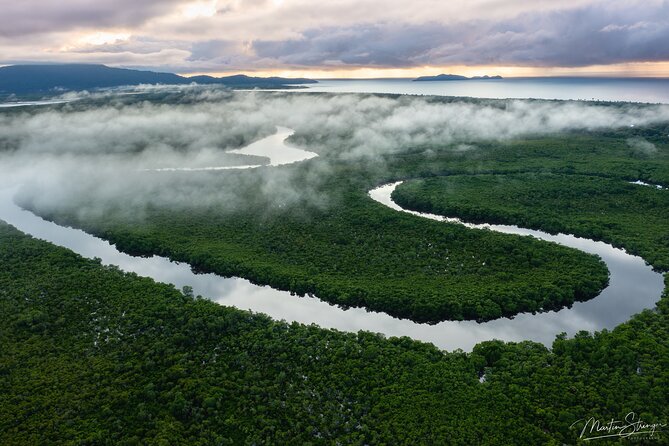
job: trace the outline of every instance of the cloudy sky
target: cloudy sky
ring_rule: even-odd
[[[501,0],[438,1],[432,0],[341,0],[335,1],[285,0],[0,0],[0,65],[39,61],[104,63],[109,65],[184,73],[210,73],[253,72],[260,74],[301,75],[316,77],[336,77],[409,76],[445,72],[468,74],[536,75],[563,75],[567,74],[669,76],[669,0],[557,0],[553,1]]]

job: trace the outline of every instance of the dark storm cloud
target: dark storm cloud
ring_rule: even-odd
[[[610,8],[595,6],[546,14],[523,14],[507,24],[497,24],[487,33],[472,43],[470,57],[493,58],[502,63],[559,66],[579,66],[637,61],[661,61],[669,59],[669,2],[663,2],[656,5],[649,4],[645,6],[633,3],[626,7]]]
[[[2,2],[0,17],[0,36],[11,37],[56,31],[63,31],[75,28],[90,27],[112,27],[135,26],[140,24],[152,17],[164,14],[182,0],[73,0],[67,1],[45,0],[17,0]]]
[[[634,62],[669,62],[669,0],[571,0],[530,2],[519,0],[471,0],[467,2],[442,2],[435,0],[346,0],[320,3],[302,0],[3,0],[0,10],[0,64],[41,61],[106,63],[114,65],[151,67],[188,72],[358,67],[409,68],[426,66],[487,65],[541,67],[576,67]]]
[[[526,13],[505,21],[487,21],[481,20],[452,24],[400,24],[382,23],[306,30],[298,39],[278,41],[255,41],[253,47],[258,57],[292,65],[318,66],[325,65],[349,65],[389,67],[460,64],[497,64],[543,66],[581,66],[627,62],[664,61],[669,60],[669,2],[641,4],[633,2],[622,6],[618,3],[608,9],[604,3],[570,10]]]
[[[290,64],[314,66],[330,63],[340,63],[353,65],[408,66],[414,65],[413,61],[425,55],[440,42],[457,39],[457,29],[436,24],[408,25],[374,24],[340,28],[313,29],[304,32],[301,39],[274,42],[270,41],[255,41],[253,47],[260,58],[276,58],[285,63]]]

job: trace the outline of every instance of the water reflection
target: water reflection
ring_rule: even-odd
[[[509,340],[531,339],[548,345],[557,333],[564,331],[571,335],[580,330],[600,330],[604,328],[612,328],[645,308],[652,308],[663,290],[663,276],[653,271],[642,258],[628,254],[624,251],[602,242],[594,241],[564,234],[553,235],[540,231],[521,228],[511,225],[498,225],[465,223],[458,219],[403,209],[391,199],[391,194],[401,181],[382,186],[369,192],[372,199],[393,209],[434,220],[462,224],[470,228],[493,230],[498,232],[531,236],[601,256],[610,271],[610,282],[608,287],[595,298],[588,301],[575,303],[572,308],[538,314],[523,313],[512,319],[504,318],[480,324],[467,322],[455,323],[462,328],[466,326],[472,329],[476,336],[493,336],[500,339]]]
[[[556,334],[564,331],[571,335],[580,330],[596,330],[613,327],[645,308],[651,308],[660,296],[663,286],[662,276],[652,271],[641,258],[627,254],[604,243],[581,239],[567,235],[552,235],[510,226],[490,225],[467,225],[474,228],[483,227],[498,231],[531,235],[600,255],[611,271],[610,285],[596,298],[587,302],[577,303],[570,309],[540,314],[521,314],[512,319],[504,318],[484,323],[469,321],[456,322],[448,321],[434,325],[418,324],[408,320],[397,319],[383,313],[370,312],[359,308],[343,310],[312,297],[301,297],[266,286],[258,286],[240,278],[224,278],[211,274],[194,274],[188,264],[172,262],[163,257],[140,258],[121,253],[107,242],[77,229],[63,227],[47,221],[17,206],[12,200],[17,188],[0,190],[0,218],[30,235],[70,249],[88,258],[99,257],[104,264],[118,265],[123,270],[152,278],[157,281],[174,284],[178,288],[188,285],[193,287],[194,292],[221,304],[266,314],[278,320],[293,321],[352,332],[366,330],[392,336],[405,336],[432,343],[443,349],[462,349],[468,351],[477,343],[485,340],[500,339],[507,341],[534,340],[550,346]],[[399,211],[404,211],[389,199],[398,182],[369,191],[371,198]],[[449,220],[442,217],[420,214],[421,217]]]
[[[287,139],[294,134],[294,130],[286,127],[277,126],[277,131],[275,134],[250,144],[245,147],[240,149],[230,150],[228,153],[247,155],[262,156],[270,159],[269,166],[277,166],[294,163],[307,160],[318,156],[318,154],[292,147],[286,144]]]
[[[289,128],[277,126],[276,133],[265,138],[261,139],[242,148],[227,151],[227,153],[265,157],[269,159],[268,166],[277,166],[294,163],[310,159],[318,156],[318,154],[293,147],[287,144],[287,140],[295,131]],[[230,170],[235,169],[251,169],[263,166],[261,165],[234,165],[232,166],[209,166],[187,167],[170,167],[150,169],[144,169],[145,171],[166,172],[183,171],[188,172]]]
[[[319,83],[306,85],[306,91],[336,93],[377,93],[423,95],[450,96],[503,99],[507,98],[528,99],[536,98],[545,99],[578,100],[623,101],[654,103],[669,103],[669,79],[647,78],[597,78],[555,77],[553,78],[509,78],[498,80],[470,81],[414,82],[410,79],[358,79],[354,80],[334,79],[319,80]],[[285,91],[294,92],[305,91],[304,89]]]

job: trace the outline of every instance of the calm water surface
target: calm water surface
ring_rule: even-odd
[[[311,324],[352,332],[363,330],[382,333],[388,336],[405,336],[432,343],[443,349],[462,349],[468,351],[478,342],[493,339],[509,341],[533,340],[550,346],[556,334],[565,332],[571,335],[580,330],[597,330],[614,327],[645,308],[652,308],[659,299],[663,288],[663,276],[654,272],[642,259],[603,243],[566,235],[552,235],[537,231],[502,225],[467,225],[472,227],[532,236],[600,255],[611,272],[610,285],[597,297],[587,302],[575,303],[572,308],[537,314],[521,314],[512,319],[504,318],[484,323],[469,321],[448,321],[433,325],[420,324],[392,317],[384,313],[370,312],[360,308],[342,309],[324,302],[314,297],[301,297],[266,286],[259,286],[239,278],[223,278],[213,274],[194,274],[188,264],[172,262],[168,259],[156,256],[149,258],[134,257],[120,252],[106,241],[76,229],[59,226],[19,207],[12,200],[19,186],[0,190],[0,218],[30,235],[70,249],[88,258],[100,258],[104,264],[114,264],[126,271],[153,278],[157,281],[174,284],[178,288],[188,285],[193,287],[194,292],[221,304],[267,314],[275,319]],[[391,193],[399,183],[391,183],[370,191],[369,206],[383,205],[399,212],[410,212],[418,218],[430,218],[444,221],[444,224],[462,224],[459,220],[404,210],[391,200]],[[272,150],[282,151],[286,146],[284,141],[291,129],[281,129],[263,143],[253,146],[276,163],[290,160],[295,163],[292,151],[287,159],[270,154]],[[310,152],[305,152],[304,159],[311,157]]]
[[[497,80],[414,82],[410,79],[322,79],[316,84],[297,85],[301,88],[276,90],[284,92],[302,92],[306,91],[340,93],[377,93],[423,95],[452,96],[501,99],[508,98],[525,99],[529,98],[571,100],[588,100],[657,103],[669,103],[669,78],[606,78],[552,77],[538,78],[509,78]],[[48,105],[70,102],[63,99],[17,102],[0,102],[0,108]],[[178,86],[153,86],[154,90],[173,91],[181,91],[195,87],[180,85]],[[116,94],[141,94],[142,91],[126,92],[123,87],[119,87]]]
[[[414,82],[410,79],[339,80],[320,80],[318,84],[309,84],[307,91],[342,93],[384,93],[422,95],[463,96],[481,98],[527,98],[577,100],[624,101],[654,103],[669,103],[669,79],[645,78],[510,78],[497,80]]]

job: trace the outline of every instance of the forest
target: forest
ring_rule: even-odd
[[[156,254],[188,263],[199,271],[248,278],[251,282],[318,298],[345,307],[362,307],[419,322],[434,323],[446,320],[489,320],[518,313],[554,310],[594,297],[608,284],[608,273],[602,261],[583,252],[532,239],[424,221],[386,209],[368,198],[367,191],[390,180],[446,173],[444,167],[454,170],[514,169],[509,165],[516,148],[508,143],[467,153],[454,152],[451,147],[435,145],[396,149],[361,164],[358,159],[344,159],[336,144],[352,136],[346,132],[329,137],[317,128],[308,127],[291,137],[292,144],[317,152],[321,156],[295,166],[282,166],[280,175],[271,167],[248,172],[176,172],[167,177],[164,172],[142,173],[142,185],[155,184],[142,194],[161,197],[172,191],[200,196],[214,189],[217,194],[204,204],[197,199],[162,206],[156,200],[134,204],[131,189],[118,196],[100,198],[88,182],[68,184],[71,197],[63,206],[45,208],[36,202],[49,191],[37,185],[20,197],[21,205],[43,216],[105,238],[124,251],[138,256]],[[558,158],[560,149],[569,153],[568,143],[556,137],[542,138],[541,142],[555,145],[549,156]],[[529,169],[543,156],[534,156],[531,147],[517,164]],[[180,106],[189,105],[187,98],[179,98],[149,97],[158,104],[173,102]],[[491,101],[493,107],[503,107],[503,101]],[[400,98],[384,97],[385,101],[405,101]],[[602,138],[588,135],[594,143],[599,143]],[[85,110],[86,103],[70,106]],[[93,101],[90,107],[100,107],[100,101]],[[236,146],[239,140],[225,140]],[[438,104],[448,100],[430,99]]]
[[[339,201],[325,210],[289,207],[266,214],[271,204],[258,199],[263,194],[251,192],[243,197],[247,207],[231,212],[217,208],[190,208],[179,213],[158,208],[148,209],[145,221],[129,225],[111,213],[104,213],[98,221],[84,223],[87,230],[114,242],[119,249],[135,255],[157,254],[188,263],[200,271],[247,278],[258,284],[266,284],[302,295],[309,294],[342,306],[359,306],[420,322],[469,319],[488,320],[527,311],[551,310],[596,296],[608,281],[608,270],[596,256],[525,237],[470,230],[458,225],[416,222],[414,217],[403,215],[372,202],[364,195],[344,191]],[[58,215],[49,217],[78,226],[81,222],[61,219]]]
[[[0,223],[0,444],[447,444],[579,444],[583,420],[621,419],[631,412],[648,424],[669,422],[669,297],[667,289],[656,305],[611,330],[557,336],[550,348],[539,343],[484,341],[469,352],[444,350],[406,338],[387,338],[370,332],[348,333],[280,321],[216,304],[199,296],[89,260]],[[597,257],[546,242],[430,221],[391,210],[371,200],[368,191],[384,183],[405,180],[393,197],[405,206],[475,221],[497,221],[602,239],[641,256],[660,272],[668,272],[667,191],[631,184],[633,180],[669,186],[669,127],[666,123],[534,133],[487,139],[464,135],[455,143],[441,138],[384,139],[385,148],[372,156],[355,150],[359,140],[372,135],[347,123],[326,132],[316,111],[312,121],[284,123],[296,129],[290,143],[318,153],[319,157],[300,164],[242,172],[161,173],[112,170],[119,187],[104,187],[105,170],[67,172],[55,182],[45,173],[18,193],[18,203],[46,218],[96,234],[129,253],[148,256],[155,254],[190,263],[198,271],[239,277],[346,306],[359,306],[426,323],[449,319],[487,320],[523,312],[549,311],[594,297],[608,282],[607,268]],[[499,101],[361,95],[354,98],[370,114],[378,107],[410,106],[419,99],[433,106],[487,107],[487,113],[503,113],[514,105]],[[137,118],[168,103],[192,112],[189,97],[148,95],[115,100],[107,111],[113,124],[115,110],[139,106]],[[88,108],[104,108],[107,99],[93,98],[47,109],[82,120]],[[246,118],[247,139],[271,133],[265,121]],[[20,135],[0,136],[0,152],[21,153]],[[228,148],[245,144],[245,138],[233,132],[220,137]],[[147,140],[132,140],[126,148],[133,155],[146,152]],[[316,98],[345,110],[352,102],[317,94]],[[48,146],[31,139],[30,150],[46,158]],[[619,115],[631,105],[593,104]],[[664,431],[637,441],[662,444]],[[262,94],[257,99],[269,102],[286,96]],[[13,111],[6,116],[30,120],[28,113]],[[52,192],[67,193],[68,200],[56,200]],[[109,141],[106,127],[95,138]],[[84,150],[72,143],[64,151]]]
[[[552,233],[565,233],[605,241],[642,257],[655,268],[662,271],[669,269],[669,193],[656,187],[633,184],[624,180],[594,176],[536,173],[519,174],[452,176],[411,181],[403,184],[395,192],[394,199],[406,208],[445,215],[457,215],[468,221],[513,224],[523,227],[539,229]]]
[[[67,250],[26,236],[4,223],[0,227],[0,393],[0,443],[8,445],[47,444],[152,445],[185,444],[482,444],[576,444],[582,429],[569,426],[583,418],[620,418],[632,410],[646,423],[665,423],[669,416],[669,311],[667,291],[655,311],[647,310],[611,331],[581,333],[571,339],[559,336],[550,350],[540,344],[491,341],[477,345],[471,353],[440,351],[433,346],[402,338],[386,338],[370,333],[349,334],[310,326],[273,321],[265,316],[229,308],[83,258]]]

